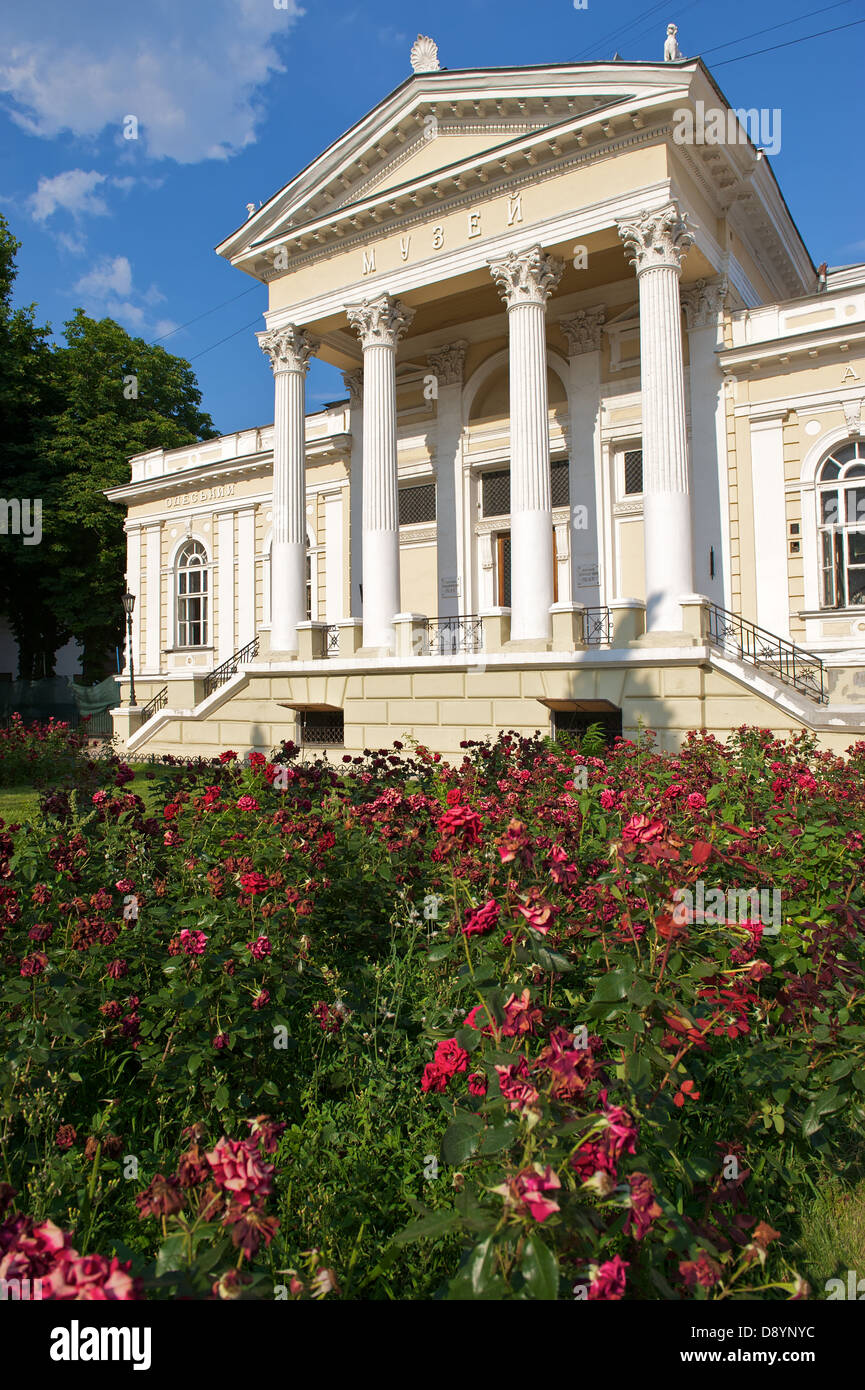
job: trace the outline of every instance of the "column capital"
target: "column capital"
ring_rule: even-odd
[[[502,258],[491,262],[489,268],[501,296],[509,310],[520,305],[529,303],[544,306],[549,296],[558,284],[564,270],[564,263],[545,253],[539,244],[520,252],[512,251]]]
[[[363,371],[361,367],[355,370],[343,372],[342,375],[345,386],[349,393],[351,406],[362,406],[363,394]]]
[[[468,344],[466,340],[458,340],[450,344],[437,347],[428,353],[427,362],[439,385],[444,386],[462,383],[465,357]]]
[[[715,280],[699,279],[694,285],[681,290],[680,295],[682,305],[685,312],[687,328],[691,330],[716,326],[718,315],[724,307],[728,288],[727,278],[722,276]]]
[[[310,357],[314,355],[320,345],[319,341],[311,337],[305,329],[290,324],[278,329],[270,330],[256,335],[261,348],[268,357],[274,374],[281,372],[300,372],[305,374],[308,370]]]
[[[637,277],[649,269],[670,268],[680,272],[683,258],[694,241],[685,216],[681,214],[677,204],[673,202],[658,211],[652,212],[642,211],[637,219],[617,222],[619,235],[624,244],[630,263],[635,265]]]
[[[597,306],[590,309],[580,309],[573,314],[559,319],[559,326],[568,343],[568,356],[572,357],[585,353],[599,350],[601,343],[601,327],[605,320],[605,306]]]
[[[345,306],[349,322],[356,330],[364,348],[375,346],[383,346],[395,349],[400,337],[406,332],[415,315],[415,310],[386,293],[374,299],[365,299],[359,304]]]

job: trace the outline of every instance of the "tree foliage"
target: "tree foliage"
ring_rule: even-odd
[[[92,320],[79,308],[65,326],[65,344],[51,345],[49,327],[36,325],[35,306],[12,309],[12,290],[16,274],[15,257],[20,245],[0,216],[0,497],[41,499],[43,540],[27,547],[19,536],[0,536],[0,601],[20,648],[20,674],[24,679],[52,674],[54,651],[72,636],[82,643],[85,680],[104,676],[106,655],[123,637],[121,597],[125,584],[124,509],[106,499],[103,490],[129,481],[129,456],[154,449],[179,447],[216,435],[210,416],[200,410],[201,394],[189,362],[128,333],[112,319]]]

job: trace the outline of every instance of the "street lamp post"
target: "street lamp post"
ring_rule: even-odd
[[[130,690],[129,707],[136,707],[134,679],[134,665],[132,631],[132,617],[135,601],[135,595],[128,591],[124,595],[122,601],[126,617],[130,678]]]

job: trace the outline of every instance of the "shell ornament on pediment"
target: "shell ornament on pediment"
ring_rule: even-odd
[[[410,59],[413,72],[420,73],[439,71],[440,67],[437,44],[428,36],[419,35],[411,48]]]

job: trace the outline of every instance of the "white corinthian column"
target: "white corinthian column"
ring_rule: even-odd
[[[618,229],[631,263],[635,265],[639,291],[646,600],[646,631],[682,631],[680,599],[694,591],[694,566],[685,407],[679,283],[682,259],[694,240],[675,202],[655,213],[642,213],[634,222],[619,222]]]
[[[545,645],[551,638],[550,607],[553,601],[553,557],[546,340],[546,300],[563,274],[563,264],[544,253],[539,245],[522,252],[513,252],[490,264],[490,271],[508,308],[511,460],[510,464],[512,640],[535,640]]]
[[[414,310],[386,294],[346,308],[348,319],[359,335],[363,348],[363,501],[362,505],[363,647],[394,649],[394,617],[400,610],[399,536],[397,483],[396,344],[413,319]]]
[[[274,653],[292,653],[298,650],[297,624],[306,618],[305,434],[304,389],[310,358],[319,345],[303,330],[291,324],[283,328],[257,334],[259,344],[270,360],[275,380],[271,582],[271,648]]]

